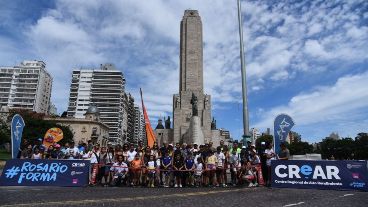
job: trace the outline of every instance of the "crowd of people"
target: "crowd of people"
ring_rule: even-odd
[[[138,145],[126,143],[125,145],[107,146],[93,145],[92,142],[75,144],[74,142],[66,143],[63,147],[58,144],[50,145],[47,149],[42,143],[42,139],[38,139],[35,144],[28,144],[26,140],[20,155],[20,159],[86,159],[91,161],[91,168],[90,185],[116,186],[177,187],[202,187],[206,186],[227,187],[229,184],[234,186],[238,185],[252,187],[260,185],[258,184],[270,185],[271,165],[271,159],[288,159],[290,155],[284,144],[280,145],[282,150],[277,154],[274,152],[272,143],[263,143],[260,149],[256,150],[255,146],[249,142],[244,146],[236,141],[231,146],[225,145],[222,140],[219,146],[214,147],[212,142],[203,145],[180,143],[173,144],[163,143],[162,147],[155,143],[152,148],[145,146],[140,141]]]

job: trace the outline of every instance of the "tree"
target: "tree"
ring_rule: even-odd
[[[313,151],[313,146],[307,142],[304,142],[300,141],[298,142],[294,142],[290,144],[289,144],[288,148],[290,152],[291,155],[304,155],[308,153],[312,153]]]
[[[331,158],[332,156],[336,159],[341,159],[339,160],[348,159],[366,159],[368,158],[368,154],[366,153],[368,150],[368,135],[365,143],[365,137],[362,137],[362,139],[356,139],[355,141],[351,138],[343,138],[338,140],[330,138],[328,138],[324,139],[321,143],[321,150],[322,158],[327,159]]]
[[[11,135],[10,132],[10,127],[4,120],[0,119],[0,145],[1,145],[5,143],[10,143],[11,140],[10,135]]]
[[[261,143],[264,142],[265,142],[266,145],[270,143],[273,143],[273,137],[272,135],[262,134],[256,141],[256,147],[257,149],[261,149]]]
[[[62,144],[73,140],[73,134],[69,128],[65,126],[62,126],[58,124],[54,121],[46,121],[42,119],[45,117],[45,114],[42,114],[27,110],[17,109],[12,109],[9,116],[8,117],[8,121],[11,121],[12,117],[16,114],[20,114],[24,120],[25,124],[22,137],[23,139],[27,139],[29,142],[33,144],[39,138],[43,138],[48,129],[55,127],[62,129],[64,136],[64,138],[59,142]]]
[[[358,160],[367,160],[368,158],[368,133],[359,133],[355,139],[355,148],[354,152],[353,157]]]

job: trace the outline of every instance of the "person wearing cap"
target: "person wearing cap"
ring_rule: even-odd
[[[195,142],[193,145],[192,151],[191,149],[192,153],[197,153],[199,151],[198,146],[197,142],[196,144]]]

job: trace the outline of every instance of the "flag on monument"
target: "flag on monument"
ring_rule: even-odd
[[[144,105],[142,93],[142,91],[140,88],[140,92],[142,103],[142,107],[145,121],[145,125],[147,141],[147,145],[151,148],[152,148],[154,143],[156,140],[153,130],[150,123],[148,115],[146,109]]]
[[[295,125],[293,120],[289,115],[285,114],[280,114],[275,118],[274,125],[274,139],[275,153],[278,153],[280,150],[280,144],[283,142],[285,142],[287,136],[293,126]]]
[[[25,125],[23,118],[18,114],[17,114],[13,116],[11,124],[11,133],[12,151],[12,159],[18,158],[17,157],[17,156],[20,150],[21,141],[22,137],[22,133]]]

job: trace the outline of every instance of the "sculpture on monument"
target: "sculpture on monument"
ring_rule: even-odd
[[[216,124],[216,119],[215,121],[214,116],[211,123],[211,130],[216,130],[217,129]]]
[[[192,116],[198,116],[198,99],[194,94],[193,92],[192,95],[191,102],[190,102],[192,105]]]
[[[204,102],[204,107],[206,108],[210,107],[208,105],[209,100],[206,94]]]
[[[164,127],[162,123],[162,119],[160,117],[158,120],[158,123],[155,129],[164,129]]]
[[[176,98],[176,108],[180,107],[180,97],[178,95]]]
[[[170,116],[168,116],[168,117],[165,121],[165,129],[170,129],[171,125]]]

